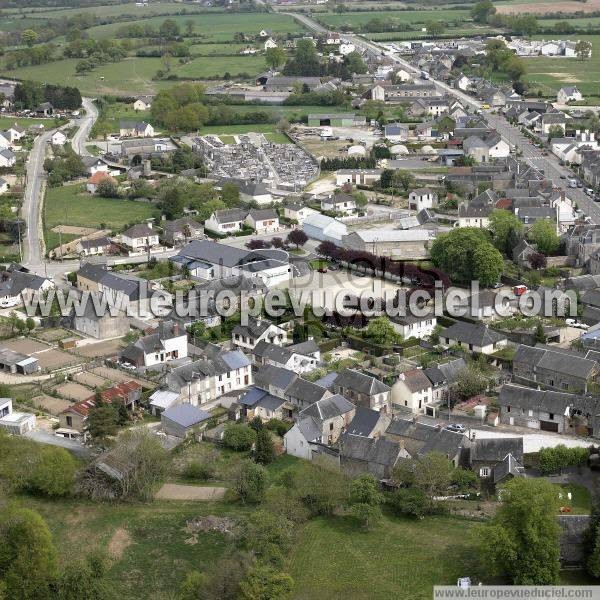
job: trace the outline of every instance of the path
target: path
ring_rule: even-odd
[[[155,499],[170,500],[210,501],[220,500],[224,498],[227,488],[221,487],[199,486],[176,484],[164,484],[157,493]]]

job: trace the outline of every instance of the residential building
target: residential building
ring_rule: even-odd
[[[271,344],[283,346],[287,339],[286,331],[280,327],[267,320],[259,319],[250,316],[246,325],[240,324],[235,326],[232,331],[232,344],[242,349],[253,350],[259,342],[264,341]]]
[[[244,223],[255,231],[258,235],[276,232],[280,229],[279,216],[276,210],[272,208],[265,209],[254,209],[250,210],[245,218]]]
[[[436,236],[436,231],[429,229],[416,228],[403,230],[393,229],[370,229],[356,230],[342,237],[342,242],[344,247],[355,250],[371,252],[377,256],[387,256],[397,260],[424,260],[428,258],[431,244]]]
[[[52,134],[51,138],[51,144],[55,146],[62,146],[66,143],[67,139],[67,137],[62,131],[58,130]]]
[[[576,86],[565,86],[560,89],[557,94],[557,102],[560,104],[567,104],[574,101],[580,101],[583,99],[583,95]]]
[[[344,193],[338,192],[321,200],[321,210],[348,215],[354,214],[356,207],[356,201],[351,195]]]
[[[133,103],[133,107],[135,111],[145,111],[150,109],[153,101],[153,96],[144,95],[146,96],[139,96],[135,99]]]
[[[115,185],[117,185],[117,180],[108,174],[108,172],[101,170],[97,170],[94,174],[89,177],[86,183],[86,190],[91,194],[95,194],[97,190],[99,185],[102,181],[106,180]]]
[[[412,314],[408,314],[404,316],[398,315],[390,318],[391,323],[396,331],[401,335],[403,339],[416,338],[423,339],[431,335],[434,331],[437,325],[437,319],[434,314],[430,314],[423,316],[416,316]]]
[[[129,321],[123,311],[113,316],[108,309],[102,314],[98,314],[94,307],[93,301],[89,301],[85,303],[85,311],[80,316],[73,312],[73,328],[77,331],[85,335],[99,339],[107,339],[120,337],[126,335],[130,329]],[[97,292],[92,293],[97,295]]]
[[[341,470],[350,477],[354,477],[364,474],[370,474],[379,480],[391,479],[395,468],[401,458],[401,448],[399,443],[382,436],[373,438],[343,433],[339,439],[339,458]]]
[[[391,388],[382,382],[373,377],[354,369],[344,369],[335,379],[332,387],[334,392],[347,398],[357,406],[361,406],[375,410],[389,412],[391,408]]]
[[[458,345],[466,349],[471,352],[485,354],[492,354],[507,345],[507,339],[504,335],[492,330],[481,324],[472,324],[464,321],[460,321],[441,331],[439,335],[440,344],[447,346]]]
[[[269,364],[291,370],[299,374],[310,372],[317,368],[320,361],[320,352],[318,347],[315,342],[311,340],[285,347],[277,344],[262,340],[257,343],[252,352],[254,364],[259,365],[264,365]]]
[[[204,226],[206,230],[223,235],[230,235],[243,229],[245,220],[248,213],[242,209],[237,209],[226,209],[214,211],[205,222]]]
[[[513,438],[493,438],[475,439],[471,446],[471,453],[470,457],[472,470],[487,484],[495,486],[512,478],[524,476],[523,457],[523,437]]]
[[[152,224],[149,220],[146,224],[137,224],[127,229],[119,235],[120,241],[127,246],[133,251],[145,251],[155,246],[159,246],[159,233],[153,228]]]
[[[408,206],[409,210],[413,210],[420,211],[424,209],[433,209],[437,204],[438,196],[431,188],[425,187],[423,188],[416,188],[409,193],[408,200]]]
[[[114,245],[107,236],[97,237],[98,238],[82,239],[77,242],[77,253],[81,256],[96,256],[108,254]]]
[[[407,409],[415,413],[424,413],[435,416],[435,407],[429,406],[432,400],[432,390],[431,383],[424,373],[422,369],[411,369],[400,374],[397,381],[392,387],[391,393],[392,403],[392,408],[398,410]]]
[[[163,237],[165,242],[171,245],[177,245],[194,240],[200,239],[204,237],[204,227],[195,220],[189,217],[184,217],[171,221],[165,221],[161,223],[163,230]]]
[[[120,122],[120,138],[129,137],[153,138],[155,134],[154,128],[149,123],[142,121],[136,121],[124,120]]]
[[[2,149],[0,152],[0,167],[13,167],[16,163],[16,154],[12,150],[8,149]]]
[[[125,360],[138,367],[150,367],[188,356],[187,334],[181,330],[177,321],[162,321],[154,333],[140,337],[137,341],[131,344],[123,350],[122,355]]]
[[[301,227],[307,217],[313,214],[319,214],[314,209],[307,206],[301,204],[294,203],[283,206],[283,216],[289,220],[296,221]]]

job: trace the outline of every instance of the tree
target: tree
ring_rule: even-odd
[[[26,29],[21,32],[21,38],[22,42],[26,44],[29,47],[33,46],[39,39],[39,35],[33,30],[29,29]]]
[[[119,195],[117,182],[110,177],[104,177],[98,184],[96,190],[96,195],[100,197],[109,198],[117,198]]]
[[[185,22],[185,27],[187,36],[192,36],[194,28],[194,21],[190,19]]]
[[[300,39],[297,44],[293,60],[287,62],[284,73],[289,75],[312,76],[319,76],[321,69],[320,62],[317,50],[312,41],[305,39]]]
[[[58,574],[58,558],[48,526],[38,513],[30,509],[7,506],[2,512],[0,519],[0,577],[5,584],[6,598],[29,600],[49,600],[54,597],[51,588]]]
[[[549,128],[548,133],[548,141],[552,140],[554,138],[560,138],[564,137],[564,128],[559,125],[553,125]]]
[[[30,317],[28,317],[25,321],[26,328],[29,333],[31,333],[35,328],[36,324],[34,319]]]
[[[469,365],[458,372],[456,380],[456,388],[460,397],[465,399],[473,397],[484,392],[487,388],[489,382],[487,376],[473,365]]]
[[[425,23],[425,26],[428,34],[434,38],[441,36],[445,32],[446,28],[445,22],[437,21],[429,21]]]
[[[365,474],[358,477],[351,482],[349,488],[349,500],[350,504],[359,504],[359,503],[377,506],[383,502],[383,496],[379,490],[379,486],[375,478],[369,474]]]
[[[480,527],[478,531],[479,544],[483,565],[490,570],[492,574],[508,577],[513,585],[554,585],[559,581],[560,559],[560,550],[559,545],[560,527],[556,519],[558,500],[555,486],[545,480],[536,478],[516,478],[505,485],[502,494],[502,501],[496,514],[490,523]]]
[[[228,208],[233,208],[239,205],[240,201],[240,194],[239,187],[232,183],[226,183],[222,185],[221,196],[222,200]]]
[[[579,59],[582,60],[588,59],[591,56],[592,46],[591,42],[584,40],[579,40],[576,44],[575,51]]]
[[[101,442],[115,435],[118,430],[118,415],[115,409],[110,405],[101,405],[91,409],[88,413],[87,422],[88,431],[90,435],[95,442]]]
[[[52,497],[59,497],[69,495],[73,486],[77,467],[76,463],[72,455],[65,449],[58,447],[48,447],[43,450],[38,461],[34,465],[27,483],[29,488],[33,491]]]
[[[364,334],[367,339],[378,345],[389,346],[398,340],[399,336],[390,321],[387,317],[378,317],[370,321]]]
[[[511,232],[515,233],[519,239],[522,235],[524,228],[523,224],[516,215],[506,210],[493,210],[490,216],[488,228],[492,235],[493,242],[496,248],[506,256],[512,256],[513,243],[515,238]]]
[[[497,282],[504,269],[504,261],[502,256],[499,251],[490,244],[481,245],[473,251],[472,258],[472,270],[473,278],[479,281],[480,285],[485,286],[491,286]]]
[[[396,512],[421,518],[427,513],[428,507],[428,502],[425,493],[420,489],[412,487],[410,488],[400,488],[395,491],[390,501],[390,503]]]
[[[547,263],[547,258],[543,254],[535,252],[529,256],[529,263],[532,269],[538,270],[546,267]]]
[[[226,425],[223,435],[223,443],[228,447],[238,451],[245,451],[250,450],[256,441],[256,432],[251,428],[244,424],[232,423]]]
[[[294,229],[288,234],[287,239],[287,243],[296,245],[296,248],[299,249],[299,247],[304,245],[308,240],[308,236],[302,230],[298,229]]]
[[[272,436],[269,430],[262,426],[256,433],[256,443],[254,455],[256,462],[265,465],[270,463],[274,460],[275,456],[274,446]]]
[[[349,72],[353,74],[362,74],[366,73],[368,69],[367,66],[363,60],[361,55],[358,52],[354,51],[345,56],[344,61],[347,67]]]
[[[434,506],[434,497],[444,494],[447,490],[450,484],[454,467],[445,455],[438,452],[430,452],[430,453],[415,459],[404,461],[396,469],[394,473],[397,480],[403,483],[414,486],[422,491],[426,496],[428,503],[428,510],[432,510]]]
[[[391,179],[392,185],[396,188],[400,188],[406,192],[415,185],[415,177],[412,172],[402,169],[393,172]]]
[[[587,571],[596,578],[600,578],[600,527],[596,531],[593,548],[592,552],[588,558],[586,564]]]
[[[251,461],[247,460],[242,462],[238,470],[234,483],[234,488],[243,503],[260,503],[264,498],[268,483],[268,473],[264,467]]]
[[[268,67],[273,69],[277,69],[285,64],[287,59],[287,55],[286,51],[282,48],[278,47],[274,47],[266,50],[265,55],[265,61]]]
[[[464,493],[476,490],[478,486],[479,481],[476,474],[471,470],[458,467],[454,469],[451,479],[451,486],[457,488],[458,492]]]
[[[105,578],[106,574],[106,558],[96,553],[91,553],[85,561],[79,561],[74,564],[70,564],[61,574],[57,584],[57,594],[58,600],[108,600],[114,597],[111,588]]]
[[[329,466],[320,462],[313,461],[309,463],[303,463],[296,471],[288,473],[290,480],[289,485],[292,495],[301,501],[310,511],[312,515],[330,515],[346,503],[348,496],[347,479],[338,471],[332,470]]]
[[[474,5],[471,10],[471,16],[475,22],[480,23],[487,23],[490,16],[494,15],[496,12],[496,8],[490,0],[482,0]]]
[[[190,571],[187,575],[179,591],[179,596],[180,600],[204,600],[205,597],[203,593],[208,584],[208,579],[206,575],[197,571]]]
[[[180,28],[176,21],[172,19],[167,19],[160,25],[159,31],[162,37],[168,39],[174,39],[180,35]]]
[[[283,600],[289,596],[293,588],[294,582],[289,574],[274,569],[268,566],[258,564],[248,571],[246,578],[240,583],[241,594],[240,598],[243,600]]]
[[[363,503],[352,504],[351,512],[357,521],[359,521],[364,529],[369,529],[381,523],[383,517],[381,509],[378,505],[372,505]]]
[[[531,228],[528,236],[530,241],[537,246],[538,251],[547,256],[556,253],[560,246],[560,239],[556,231],[556,226],[551,220],[540,219],[535,222]]]
[[[536,342],[544,344],[547,342],[547,337],[545,333],[543,325],[541,321],[538,321],[537,326],[536,324],[535,338]]]

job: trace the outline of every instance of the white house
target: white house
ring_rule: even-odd
[[[247,325],[237,325],[232,331],[232,341],[233,345],[243,349],[253,350],[259,342],[263,341],[280,346],[286,342],[287,338],[286,331],[280,327],[267,320],[253,318],[249,316]]]
[[[322,428],[314,417],[307,415],[297,421],[293,426],[284,436],[284,446],[287,454],[306,460],[312,460],[312,450],[311,443],[322,444]]]
[[[404,83],[412,80],[413,76],[410,72],[404,69],[401,68],[396,71],[395,70],[394,77],[396,82],[400,82]]]
[[[253,202],[260,206],[270,204],[277,201],[273,197],[270,191],[263,183],[241,182],[239,186],[240,199],[245,202],[249,203]]]
[[[277,47],[277,43],[276,42],[273,38],[269,37],[264,43],[264,49],[265,51],[269,49],[275,48]]]
[[[66,143],[67,139],[67,137],[64,133],[60,131],[55,131],[51,137],[51,144],[55,146],[62,146]]]
[[[488,329],[484,324],[473,324],[461,321],[458,322],[440,332],[439,339],[441,344],[445,346],[459,345],[471,352],[485,354],[492,354],[507,345],[507,338],[503,335],[495,331]]]
[[[135,251],[146,250],[148,247],[159,246],[159,233],[153,229],[152,223],[148,220],[147,224],[136,224],[120,234],[121,242]]]
[[[10,135],[7,131],[1,131],[0,134],[0,149],[7,149],[11,147],[12,143]]]
[[[336,193],[321,200],[321,210],[344,214],[345,215],[353,215],[356,209],[356,202],[354,198],[348,194],[342,193]]]
[[[97,171],[86,181],[86,190],[91,194],[95,194],[97,190],[99,184],[105,179],[117,185],[117,181],[105,171]]]
[[[153,137],[155,133],[154,128],[150,124],[143,121],[142,122],[125,120],[120,122],[120,137]]]
[[[148,367],[168,362],[177,359],[188,357],[188,348],[187,335],[185,330],[180,330],[179,323],[172,321],[164,321],[159,324],[157,329],[154,333],[142,337],[123,350],[123,356],[126,360],[139,367],[143,366]]]
[[[240,209],[224,209],[213,212],[205,222],[205,229],[220,234],[231,234],[242,230],[248,212]]]
[[[437,203],[438,197],[436,193],[428,187],[418,188],[411,191],[408,198],[408,206],[409,210],[413,210],[420,211],[424,209],[432,209]]]
[[[254,364],[259,365],[271,365],[285,368],[299,374],[310,372],[317,368],[320,361],[320,351],[315,342],[311,340],[289,346],[283,347],[263,340],[259,342],[253,350],[253,356]]]
[[[472,80],[467,76],[466,75],[461,73],[459,77],[457,78],[455,82],[455,86],[459,89],[463,91],[468,91],[470,88],[472,84]]]
[[[11,167],[15,165],[16,161],[16,154],[12,150],[8,149],[0,150],[0,167]]]
[[[290,204],[283,207],[283,216],[288,219],[295,221],[301,226],[307,217],[312,214],[319,214],[315,209],[299,204]]]
[[[9,135],[10,142],[13,143],[23,138],[25,134],[25,130],[15,123],[14,125],[8,128],[4,133]]]
[[[152,104],[153,96],[140,96],[135,99],[133,105],[134,111],[145,111],[150,109]]]
[[[272,233],[279,230],[279,217],[275,209],[270,208],[268,209],[253,209],[249,211],[245,219],[245,224],[251,227],[258,234]]]
[[[408,371],[401,373],[398,380],[392,387],[391,395],[392,397],[392,406],[410,410],[414,413],[422,413],[426,412],[427,405],[432,402],[433,396],[431,383],[424,373],[422,369],[413,369]]]
[[[325,39],[326,44],[331,45],[340,45],[341,43],[341,37],[339,33],[335,32],[328,32],[326,36],[326,41]]]
[[[573,101],[579,101],[583,100],[583,96],[576,86],[567,86],[560,89],[557,94],[557,102],[561,104],[566,104]]]
[[[437,320],[435,315],[431,314],[423,316],[416,316],[408,313],[406,316],[395,316],[390,320],[395,330],[405,339],[413,338],[424,339],[433,333],[437,325]]]

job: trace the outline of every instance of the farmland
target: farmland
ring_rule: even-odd
[[[585,96],[600,96],[600,35],[577,35],[565,37],[567,39],[583,39],[591,42],[593,46],[592,58],[583,61],[576,58],[550,57],[537,57],[524,59],[527,69],[526,79],[530,84],[540,87],[545,95],[553,95],[564,85],[576,85]],[[537,36],[540,40],[543,36]]]
[[[524,0],[514,1],[516,2],[497,4],[497,12],[504,14],[530,13],[539,14],[544,14],[556,12],[570,13],[573,12],[581,12],[588,13],[600,10],[600,0],[590,0],[587,2],[579,2],[575,0],[558,0],[554,1],[542,0],[534,0],[530,1]]]
[[[439,9],[440,10],[420,11],[387,11],[349,12],[341,14],[333,14],[319,15],[319,20],[334,28],[338,28],[344,25],[354,28],[358,27],[375,18],[385,21],[413,24],[420,23],[424,23],[428,21],[443,21],[447,22],[460,21],[469,18],[469,11],[465,10]]]

